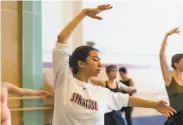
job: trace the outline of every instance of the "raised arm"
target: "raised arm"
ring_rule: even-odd
[[[118,93],[118,92],[116,93],[112,92],[109,90],[105,90],[105,93],[107,101],[106,101],[108,106],[111,112],[111,110],[118,110],[122,107],[130,106],[134,107],[149,108],[155,109],[155,110],[168,117],[170,117],[170,116],[175,114],[176,113],[175,109],[174,109],[167,105],[167,103],[163,101],[154,101],[147,99],[139,98],[141,97],[130,96],[127,94]]]
[[[166,47],[168,37],[173,34],[179,34],[180,32],[178,28],[175,28],[173,29],[166,33],[166,34],[162,42],[162,43],[159,55],[160,59],[160,64],[163,77],[164,80],[166,85],[168,86],[170,83],[172,78],[171,73],[169,70],[168,65],[166,61],[165,49]]]
[[[157,102],[155,101],[148,100],[133,96],[130,96],[129,99],[128,105],[134,107],[139,107],[148,108],[152,108],[156,110],[167,117],[171,117],[170,116],[175,114],[176,112],[173,108],[169,107],[166,102],[162,101]]]
[[[56,42],[64,44],[67,43],[67,40],[73,31],[79,23],[83,20],[85,16],[88,16],[95,19],[102,20],[102,18],[96,15],[102,11],[107,10],[112,8],[113,7],[109,4],[105,5],[102,5],[95,8],[87,8],[82,10],[77,16],[72,19],[64,29],[60,32],[58,36],[58,41]]]
[[[25,88],[20,88],[12,84],[7,82],[3,82],[2,85],[7,88],[9,93],[23,95],[40,95],[41,96],[52,95],[54,95],[50,93],[43,90],[33,90]]]

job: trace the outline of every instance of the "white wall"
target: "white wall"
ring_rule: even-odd
[[[180,26],[181,29],[183,29],[183,14],[180,13],[183,11],[183,3],[172,1],[166,2],[162,0],[153,2],[150,0],[148,2],[142,1],[134,2],[133,0],[129,1],[122,0],[124,1],[109,1],[115,7],[107,12],[100,14],[103,18],[103,21],[99,21],[87,18],[78,26],[69,40],[72,46],[72,50],[76,47],[80,45],[84,44],[85,41],[91,40],[97,43],[97,47],[101,50],[102,54],[102,60],[104,63],[127,64],[153,66],[150,68],[141,69],[139,68],[134,68],[129,69],[129,73],[134,79],[139,90],[140,91],[153,91],[155,90],[161,92],[165,90],[159,65],[158,53],[162,39],[166,31],[176,26]],[[82,8],[89,7],[94,7],[103,2],[93,1],[83,1],[83,5],[81,1],[42,1],[43,21],[43,62],[51,62],[51,53],[52,49],[55,44],[58,34],[61,30]],[[170,37],[167,48],[168,55],[168,60],[170,63],[170,56],[175,53],[176,52],[181,52],[183,44],[183,34],[179,35],[175,35]],[[105,72],[101,73],[101,79],[106,79]],[[153,85],[155,87],[148,87]]]
[[[43,58],[43,62],[51,62],[52,60],[52,50],[55,44],[59,33],[67,24],[81,9],[81,2],[79,1],[42,1],[42,41],[43,41],[42,45],[43,49],[42,48]],[[69,40],[70,46],[71,44],[71,51],[78,46],[82,45],[82,25],[79,25],[71,36]]]
[[[158,55],[161,43],[165,33],[170,29],[179,26],[181,31],[183,28],[183,2],[176,0],[155,0],[157,1],[151,0],[123,0],[119,1],[105,0],[101,2],[97,1],[89,1],[85,0],[83,3],[83,8],[88,7],[95,7],[100,4],[107,3],[112,4],[114,8],[99,15],[103,17],[103,21],[99,21],[88,18],[83,22],[83,38],[84,42],[89,41],[94,41],[101,52],[102,56],[102,60],[104,64],[109,64],[132,65],[132,68],[128,68],[129,74],[132,78],[138,91],[136,95],[150,99],[157,100],[162,99],[168,101],[166,91],[159,64],[159,57]],[[167,51],[167,59],[170,63],[170,59],[173,54],[178,52],[182,52],[183,48],[183,34],[171,36],[168,40]],[[100,75],[100,79],[107,79],[105,72],[105,68]],[[142,69],[141,66],[145,66]],[[141,112],[147,112],[141,110]]]
[[[134,0],[126,1],[128,0],[114,1],[105,0],[101,2],[83,1],[83,7],[94,7],[102,3],[110,3],[114,8],[108,11],[99,14],[103,17],[103,21],[99,21],[91,19],[86,19],[83,24],[83,41],[92,41],[96,42],[97,46],[102,52],[103,59],[104,63],[123,63],[143,65],[159,65],[158,54],[161,42],[165,33],[170,29],[179,26],[183,29],[182,23],[183,19],[181,14],[183,7],[180,1],[166,1],[162,0],[156,1],[150,0],[144,1],[140,0],[136,1]],[[167,51],[169,58],[173,54],[177,52],[181,52],[182,48],[180,46],[182,42],[182,34],[180,35],[175,35],[170,37]]]
[[[181,15],[183,8],[183,4],[179,1],[177,2],[169,0],[169,2],[162,0],[152,2],[152,0],[144,1],[140,0],[136,1],[132,0],[128,1],[127,0],[115,1],[105,0],[101,2],[96,1],[84,0],[83,3],[80,1],[43,1],[42,4],[43,30],[42,34],[43,44],[43,61],[50,62],[51,60],[51,51],[56,41],[58,34],[64,27],[82,8],[89,7],[95,7],[101,3],[111,3],[114,7],[113,9],[100,14],[103,18],[103,21],[99,21],[88,18],[85,19],[76,29],[69,40],[72,46],[72,50],[78,46],[83,44],[87,41],[93,41],[97,43],[97,47],[102,51],[102,58],[104,63],[132,64],[145,65],[159,65],[158,58],[158,54],[160,46],[164,33],[173,27],[180,26],[181,29],[183,29],[183,15]],[[177,52],[181,52],[182,49],[180,45],[182,45],[183,35],[174,35],[169,39],[169,43],[167,48],[168,56],[169,61],[171,56],[171,55]]]
[[[136,95],[155,100],[163,99],[168,101],[166,92],[160,69],[159,64],[158,54],[161,42],[166,31],[174,27],[179,26],[183,31],[183,3],[178,0],[109,0],[104,0],[100,3],[110,3],[115,7],[111,10],[100,14],[103,18],[103,21],[99,21],[87,18],[80,24],[74,32],[72,36],[69,40],[72,46],[72,50],[76,47],[80,45],[85,44],[85,41],[94,41],[97,43],[96,47],[100,49],[102,53],[102,59],[104,63],[127,64],[132,64],[132,67],[133,68],[128,68],[129,74],[134,80],[138,91]],[[48,1],[50,2],[42,1],[43,21],[43,62],[51,62],[51,52],[57,38],[57,35],[60,31],[82,8],[89,7],[94,7],[99,4],[98,0],[84,0],[82,5],[82,1]],[[167,48],[168,55],[168,60],[170,63],[170,56],[176,52],[182,52],[183,42],[183,34],[179,35],[175,35],[170,37]],[[140,114],[138,108],[136,108],[133,115],[135,116],[144,115],[155,115],[158,113],[153,111],[155,110],[140,109]],[[99,77],[99,78],[103,79],[107,79],[104,68]],[[148,66],[143,68],[138,67],[139,65]],[[135,69],[133,66],[135,64]]]

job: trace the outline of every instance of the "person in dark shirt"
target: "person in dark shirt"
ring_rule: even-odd
[[[162,42],[162,43],[159,55],[160,59],[160,64],[162,73],[166,88],[167,92],[169,98],[170,106],[177,110],[177,114],[176,115],[169,118],[168,119],[165,123],[165,125],[183,125],[183,74],[182,76],[183,70],[183,53],[176,54],[172,56],[171,63],[171,67],[174,69],[169,69],[168,64],[166,61],[166,56],[165,51],[167,43],[167,39],[170,38],[168,37],[174,34],[179,34],[180,32],[178,28],[173,28],[175,29],[172,29],[166,33]]]
[[[120,76],[122,79],[121,78],[120,82],[127,86],[132,87],[134,87],[134,83],[132,79],[128,76],[127,71],[128,70],[124,67],[120,67],[122,68],[119,68],[119,72]],[[128,125],[132,125],[132,118],[131,117],[133,109],[133,108],[129,106],[127,107],[123,107],[121,110],[121,112],[125,112],[125,116],[127,124]],[[121,91],[124,93],[130,93],[128,94],[132,96],[132,93],[127,92],[125,91]]]

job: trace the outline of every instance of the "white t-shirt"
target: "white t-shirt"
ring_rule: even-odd
[[[73,77],[71,70],[70,70],[68,61],[69,57],[69,45],[67,44],[61,44],[57,43],[56,46],[53,51],[53,63],[54,83],[54,87],[55,93],[54,104],[53,125],[104,125],[104,114],[113,110],[118,110],[122,108],[123,107],[128,105],[129,96],[128,94],[116,93],[111,92],[109,89],[98,86],[93,86],[93,85],[89,83],[85,83]]]

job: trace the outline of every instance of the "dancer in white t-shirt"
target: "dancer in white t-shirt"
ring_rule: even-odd
[[[172,115],[177,112],[166,104],[166,102],[162,101],[157,102],[143,99],[133,96],[132,97],[127,94],[117,93],[113,93],[108,89],[103,87],[97,86],[93,86],[90,82],[90,77],[95,77],[100,73],[102,66],[99,56],[99,54],[97,50],[89,46],[81,46],[75,49],[71,56],[69,52],[69,46],[67,40],[77,25],[87,16],[96,19],[101,20],[102,18],[96,15],[102,11],[107,10],[113,7],[110,5],[102,5],[95,8],[87,8],[82,10],[77,16],[73,18],[71,22],[60,32],[56,46],[53,51],[53,63],[54,83],[55,97],[54,104],[53,125],[104,125],[104,114],[113,110],[118,110],[125,106],[143,107],[148,108],[153,108],[167,117]]]

